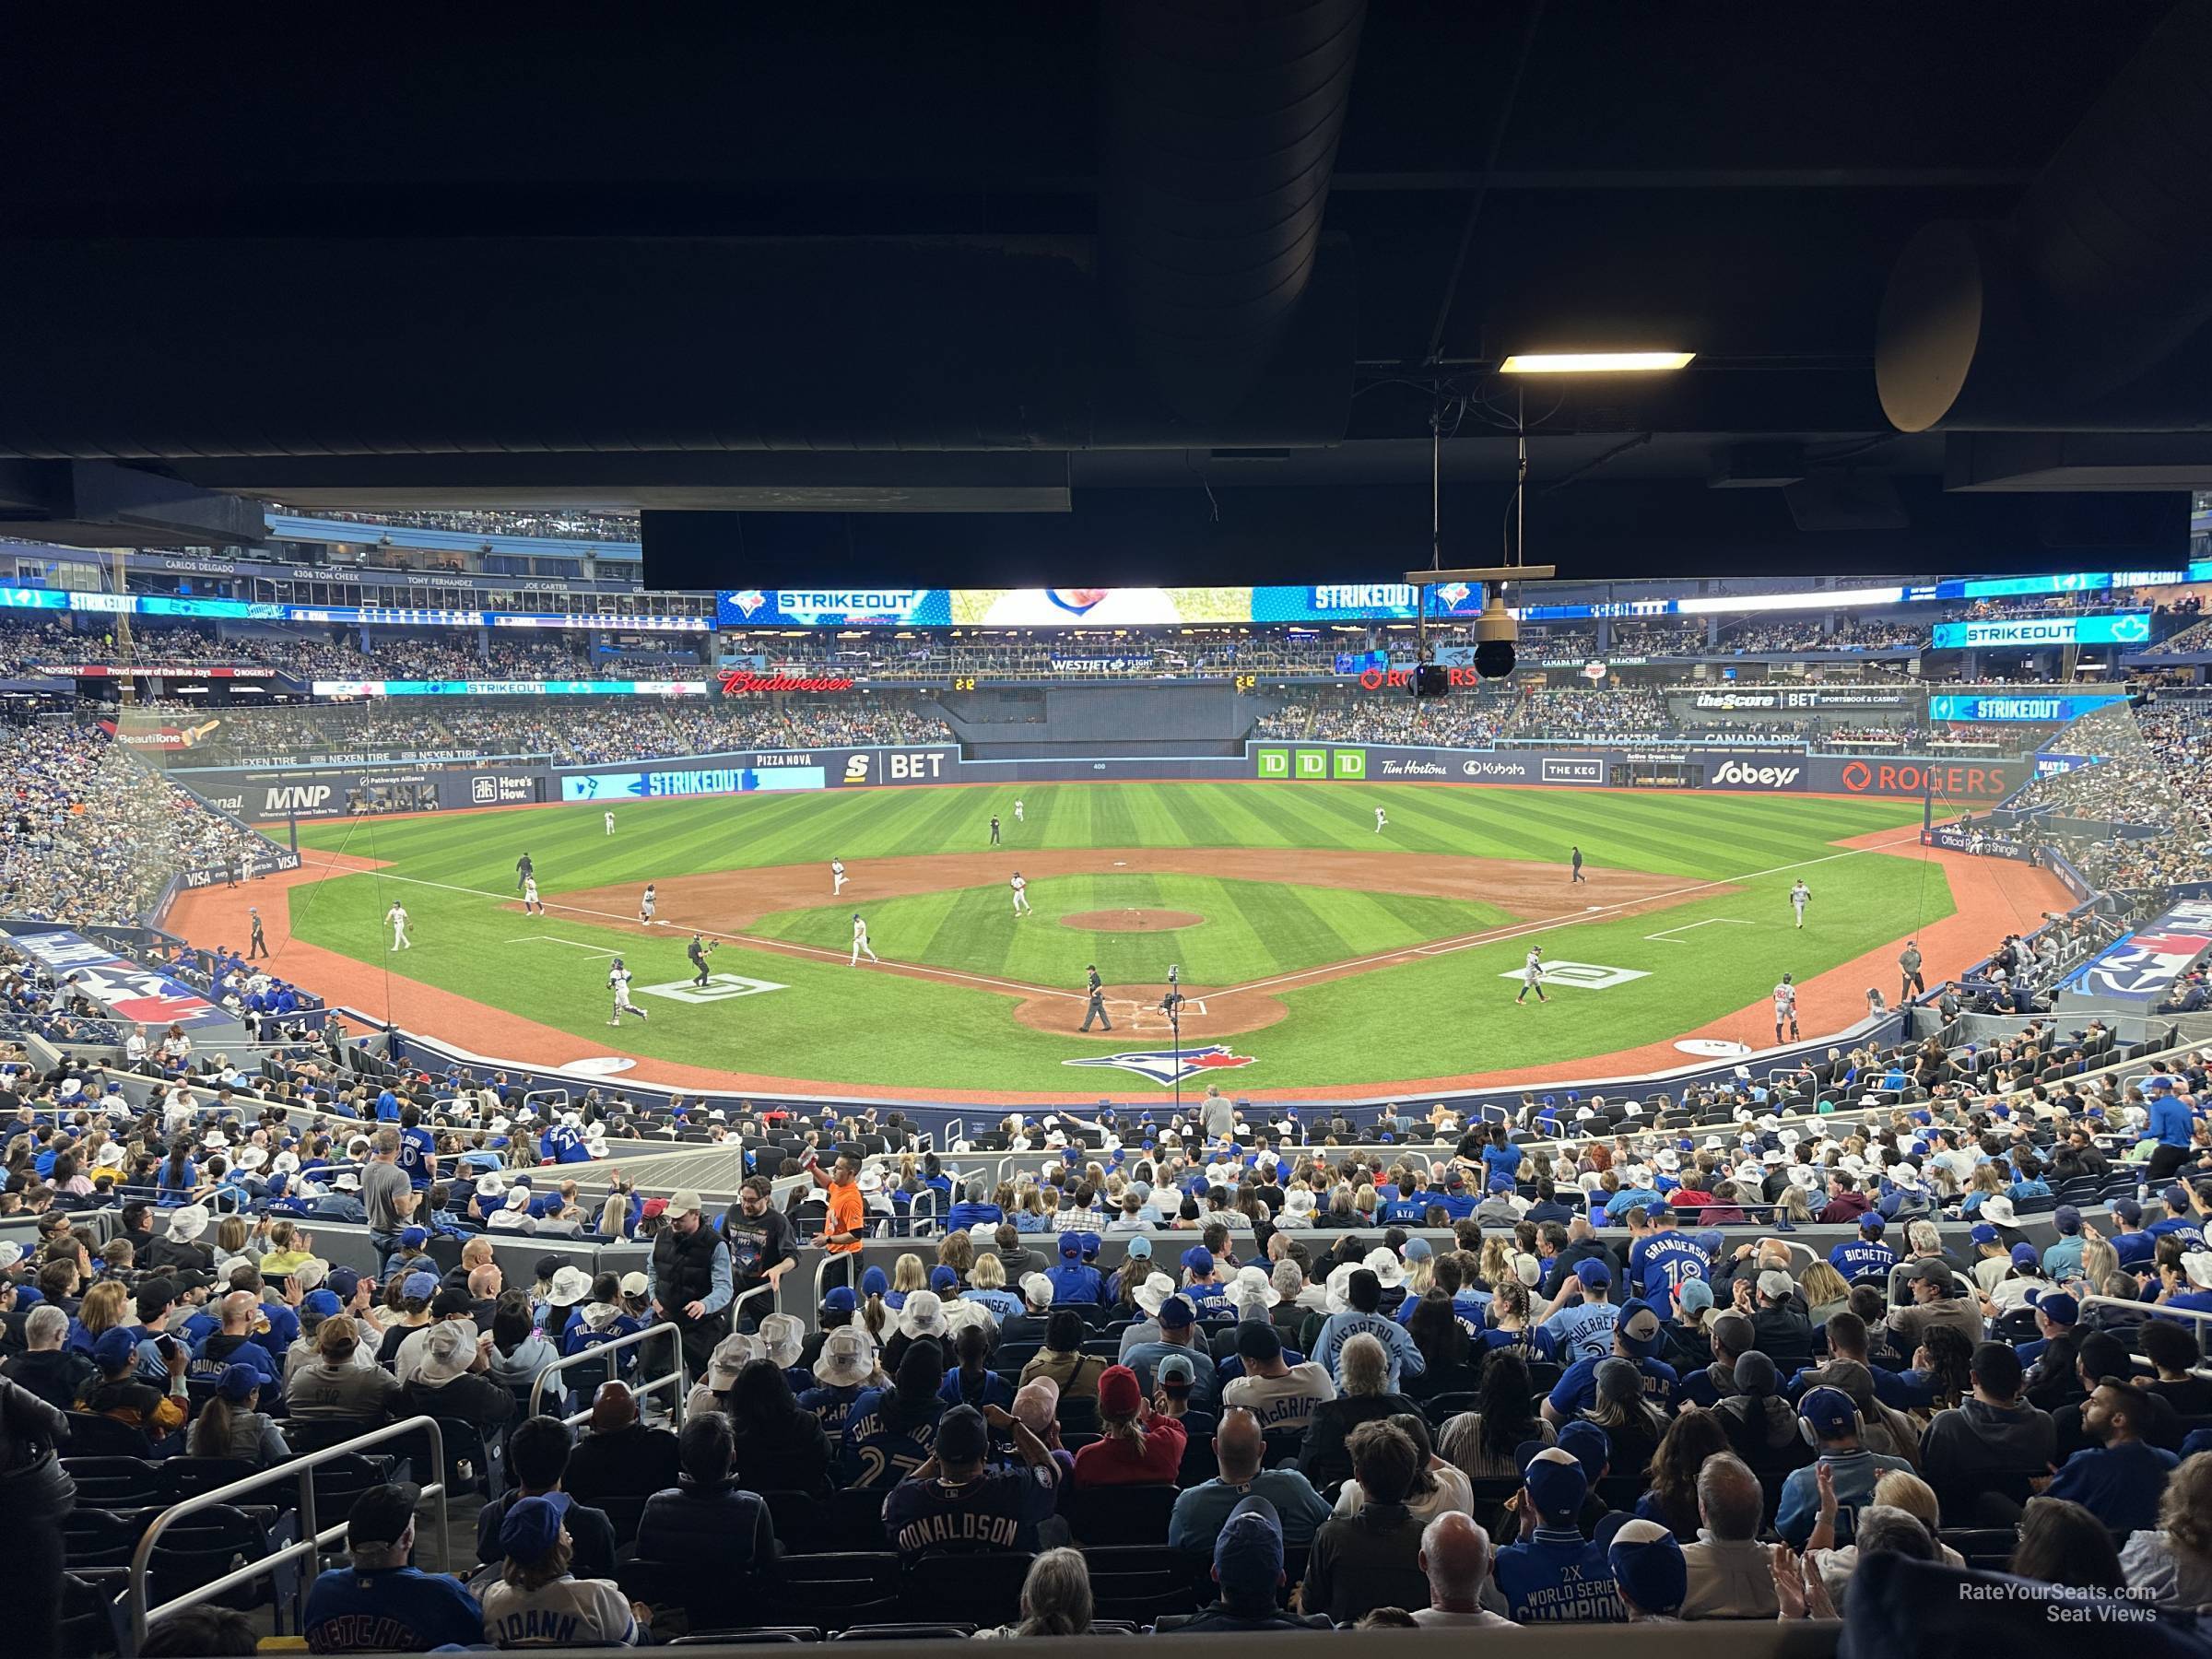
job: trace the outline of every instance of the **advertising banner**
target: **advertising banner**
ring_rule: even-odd
[[[1807,757],[1808,789],[1819,793],[1892,797],[1929,797],[1937,802],[1996,802],[2028,781],[2032,769],[2022,761],[1964,762],[1882,758],[1877,759]]]
[[[30,921],[6,924],[11,945],[47,969],[57,981],[83,993],[112,1018],[139,1025],[178,1024],[191,1030],[213,1026],[235,1026],[239,1023],[181,980],[122,956],[108,946],[74,932]]]
[[[674,698],[704,697],[708,689],[706,680],[314,680],[310,687],[316,697],[523,697],[609,695]]]
[[[2150,636],[2150,615],[2147,612],[2127,612],[2103,616],[1989,618],[1938,623],[1933,628],[1932,645],[1934,649],[1966,649],[1984,647],[2030,647],[2114,644],[2137,645],[2148,642]]]
[[[2184,971],[2212,947],[2212,900],[2196,899],[2183,901],[2096,956],[2060,983],[2060,992],[2103,1005],[2125,1005],[2146,1013],[2171,994]]]
[[[827,787],[826,771],[821,766],[789,765],[765,768],[670,768],[630,771],[567,773],[559,777],[561,801],[570,802],[612,800],[620,797],[651,798],[688,797],[767,791],[816,790]]]
[[[1927,700],[1929,720],[1971,723],[2021,723],[2052,724],[2068,722],[2128,698],[2124,688],[2107,691],[2037,694],[1932,694]]]
[[[1077,587],[953,590],[914,587],[752,588],[717,591],[716,622],[724,628],[858,626],[1021,628],[1162,626],[1206,623],[1319,623],[1353,620],[1408,620],[1420,614],[1420,590],[1403,582],[1347,582],[1324,584],[1199,587]],[[1429,589],[1428,614],[1440,618],[1472,618],[1481,612],[1484,597],[1480,585],[1451,582]]]
[[[1794,687],[1776,685],[1747,685],[1710,688],[1667,696],[1670,708],[1678,720],[1699,716],[1748,717],[1770,716],[1796,717],[1812,712],[1871,711],[1903,712],[1917,710],[1921,695],[1917,689],[1888,687]]]
[[[484,766],[477,764],[324,768],[312,766],[172,769],[169,775],[218,808],[251,825],[465,808],[469,806],[529,804],[544,797],[545,768]]]
[[[2034,854],[2029,850],[2012,841],[1995,839],[1982,830],[1946,825],[1923,832],[1922,844],[1940,849],[1963,853],[1977,856],[2001,857],[2019,862],[2034,862]]]

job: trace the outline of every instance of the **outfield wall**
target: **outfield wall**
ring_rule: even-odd
[[[177,768],[169,775],[248,823],[263,824],[532,804],[601,802],[854,787],[1124,781],[1241,781],[1296,784],[1405,782],[1543,787],[1689,789],[1755,794],[1802,794],[1932,800],[1940,808],[1983,806],[2002,800],[2033,775],[2031,761],[1813,755],[1800,747],[1705,745],[1464,748],[1254,740],[1238,755],[976,759],[947,744],[747,752],[603,767],[449,763],[381,767]]]

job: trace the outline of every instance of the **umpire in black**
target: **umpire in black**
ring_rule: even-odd
[[[1110,1031],[1113,1029],[1105,1009],[1100,975],[1094,963],[1088,966],[1088,1003],[1086,1015],[1080,1030],[1087,1032],[1091,1030],[1094,1018],[1100,1022],[1103,1030]]]
[[[708,982],[708,965],[707,957],[711,947],[705,942],[701,934],[694,933],[687,949],[687,955],[697,971],[693,984],[704,987]]]

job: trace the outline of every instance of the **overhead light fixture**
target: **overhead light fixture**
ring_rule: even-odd
[[[1675,351],[1602,351],[1598,352],[1519,353],[1510,355],[1500,363],[1499,372],[1517,374],[1587,374],[1659,371],[1679,370],[1693,360],[1696,353]]]

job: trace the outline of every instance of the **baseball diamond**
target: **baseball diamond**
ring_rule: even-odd
[[[477,1052],[603,1050],[605,951],[624,953],[641,987],[691,978],[684,944],[695,931],[718,943],[715,969],[788,989],[697,1004],[621,1035],[640,1079],[767,1091],[959,1089],[964,1098],[1085,1099],[1066,1065],[1127,1040],[1172,1040],[1159,1006],[1171,963],[1181,969],[1184,1041],[1249,1036],[1241,1093],[1369,1094],[1648,1065],[1681,1037],[1754,1040],[1780,973],[1796,974],[1808,1035],[1852,1023],[1904,938],[1916,935],[1935,974],[2065,900],[2051,877],[1919,845],[1917,803],[1362,782],[1321,785],[1153,782],[864,790],[632,803],[609,838],[597,806],[356,820],[314,827],[302,837],[307,867],[283,880],[284,949],[313,951],[334,1000],[398,1022],[471,1035]],[[1606,971],[1556,979],[1551,1001],[1513,1006],[1511,984],[1531,943],[1554,959]],[[203,936],[232,925],[221,889],[185,895],[177,916]],[[417,947],[392,957],[372,921],[404,893]],[[1087,965],[1096,963],[1114,1030],[1081,1032]],[[546,915],[524,914],[511,873],[524,848],[533,853]],[[1822,895],[1804,931],[1790,926],[1786,891],[1806,877]],[[1028,877],[1034,916],[1010,913],[1005,883],[1017,867]],[[637,924],[637,892],[655,882],[663,924]],[[849,960],[855,912],[881,963]],[[833,848],[850,878],[833,898],[821,873]],[[1569,847],[1582,849],[1586,880],[1571,881]],[[579,950],[518,944],[540,931]],[[994,815],[1005,844],[977,850]]]

